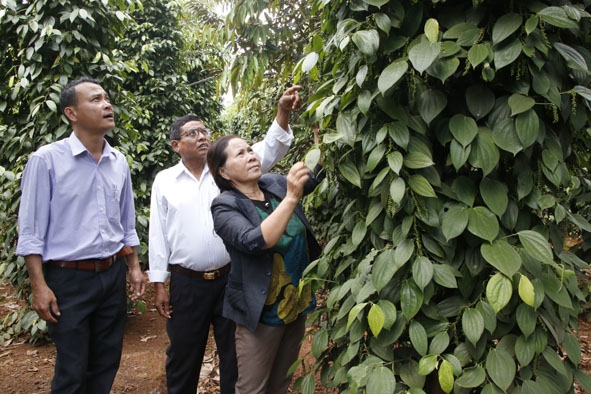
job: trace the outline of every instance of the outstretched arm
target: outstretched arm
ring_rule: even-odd
[[[285,155],[289,149],[294,137],[291,129],[289,126],[289,118],[292,111],[299,108],[302,104],[302,100],[299,91],[302,86],[294,85],[286,90],[279,99],[277,113],[275,120],[269,129],[263,141],[256,143],[252,147],[259,157],[261,161],[261,169],[263,173],[269,172]]]

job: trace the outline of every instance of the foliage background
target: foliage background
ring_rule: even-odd
[[[584,296],[576,281],[581,269],[587,269],[585,250],[570,250],[564,241],[573,229],[587,233],[591,228],[572,198],[589,194],[585,174],[590,113],[589,26],[588,2],[408,1],[366,0],[357,2],[311,1],[312,12],[322,12],[322,30],[310,40],[307,53],[295,70],[318,81],[306,115],[319,121],[324,133],[324,164],[332,176],[316,200],[331,207],[323,218],[328,242],[323,256],[311,271],[329,292],[326,306],[318,310],[315,321],[320,327],[314,338],[313,353],[318,359],[315,370],[299,382],[303,393],[314,392],[314,371],[320,371],[323,384],[345,393],[423,392],[486,393],[516,392],[571,393],[574,380],[589,390],[590,378],[579,370],[580,348],[576,336],[577,319]]]
[[[226,3],[229,13],[223,25],[210,11],[215,2],[163,3],[153,0],[141,4],[110,1],[88,10],[78,2],[66,6],[47,0],[40,8],[1,0],[2,47],[8,55],[0,64],[10,77],[2,86],[0,131],[7,142],[0,149],[3,228],[1,271],[26,292],[22,261],[13,260],[18,179],[28,154],[37,146],[63,136],[67,130],[55,110],[56,95],[69,74],[88,73],[102,76],[120,104],[116,144],[128,156],[136,181],[139,230],[146,231],[148,190],[155,172],[175,161],[166,150],[166,129],[175,112],[195,111],[212,123],[255,140],[273,117],[277,97],[287,84],[301,83],[308,107],[292,119],[297,139],[287,163],[303,157],[310,147],[312,124],[323,129],[322,160],[328,176],[306,205],[326,246],[324,256],[310,267],[309,277],[328,297],[311,319],[318,328],[312,345],[317,364],[295,384],[303,393],[314,393],[317,372],[323,385],[348,393],[426,392],[539,393],[571,392],[575,381],[591,392],[591,379],[579,370],[580,346],[576,337],[577,317],[588,295],[578,278],[587,265],[591,227],[589,223],[590,61],[589,0],[568,1],[416,0],[298,0],[294,2],[245,0]],[[3,324],[14,332],[44,329],[32,314],[9,316]],[[227,86],[236,100],[222,119],[218,99]],[[113,39],[95,40],[95,34],[78,34],[86,28]],[[315,146],[306,159],[307,163],[320,156]],[[579,245],[566,242],[573,236],[586,241]]]

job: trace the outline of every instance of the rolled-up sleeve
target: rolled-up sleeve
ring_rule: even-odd
[[[286,154],[293,141],[294,137],[291,127],[286,130],[284,130],[275,120],[270,127],[263,141],[256,143],[252,147],[259,157],[261,161],[261,169],[263,173],[267,172],[277,164]]]
[[[18,256],[25,256],[33,254],[43,255],[49,221],[51,193],[51,185],[50,176],[47,164],[43,158],[33,155],[29,160],[25,168],[21,182],[21,196],[18,219],[19,232],[16,253]]]
[[[129,246],[139,246],[139,240],[136,229],[135,222],[135,215],[134,198],[129,167],[125,165],[124,172],[125,174],[124,187],[122,191],[120,203],[121,215],[121,221],[124,233],[123,244]]]

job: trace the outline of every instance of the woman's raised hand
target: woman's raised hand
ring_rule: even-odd
[[[286,198],[289,197],[296,198],[298,202],[303,196],[304,186],[310,178],[310,169],[302,162],[296,162],[291,168],[286,178],[287,180],[287,191]]]

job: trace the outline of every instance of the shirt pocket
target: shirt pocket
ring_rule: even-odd
[[[110,218],[119,219],[121,215],[120,211],[122,191],[124,184],[123,182],[117,182],[109,181],[105,186],[105,198],[107,213]]]

